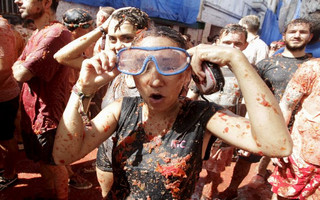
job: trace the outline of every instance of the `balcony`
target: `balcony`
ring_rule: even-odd
[[[9,22],[13,24],[20,23],[21,20],[17,5],[15,3],[14,5],[14,0],[0,0],[0,15],[1,15],[5,18],[9,20]]]
[[[267,8],[267,0],[253,0],[251,5],[254,10],[258,12],[266,12]]]

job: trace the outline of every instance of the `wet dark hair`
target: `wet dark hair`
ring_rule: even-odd
[[[289,26],[293,25],[302,24],[306,24],[310,27],[309,28],[310,33],[313,33],[313,27],[312,23],[308,20],[304,18],[298,18],[296,19],[295,19],[291,21],[286,25],[284,29],[283,34],[285,34]]]
[[[312,23],[312,29],[313,37],[309,43],[312,44],[316,43],[319,39],[320,35],[320,10],[316,10],[316,11],[308,13],[308,15],[304,18],[306,19]]]
[[[67,30],[73,31],[78,28],[84,28],[84,29],[88,28],[92,25],[93,21],[92,17],[91,16],[88,11],[85,10],[80,8],[73,8],[66,11],[63,16],[63,24],[69,29]]]
[[[246,28],[238,24],[229,24],[227,25],[220,30],[219,35],[219,37],[220,39],[223,34],[236,33],[243,33],[245,36],[245,40],[247,40],[247,36],[248,34]]]
[[[54,11],[55,14],[59,3],[59,0],[52,0],[52,2],[51,7],[50,7],[52,11]]]
[[[187,42],[184,38],[182,34],[175,30],[169,27],[165,26],[151,26],[150,29],[140,32],[134,40],[132,44],[133,47],[143,39],[149,36],[160,37],[166,37],[170,39],[178,45],[178,47],[182,48],[183,49],[187,49]]]
[[[115,27],[115,31],[120,28],[121,25],[126,21],[130,22],[136,29],[143,29],[148,27],[149,25],[149,16],[144,12],[137,8],[130,8],[122,10],[121,10],[112,14],[112,19],[115,19],[119,21],[119,22]]]

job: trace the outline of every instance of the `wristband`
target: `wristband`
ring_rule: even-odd
[[[81,101],[85,98],[93,98],[94,96],[94,94],[88,95],[85,94],[81,91],[80,90],[75,84],[72,89],[72,92],[79,96],[79,98]]]
[[[100,32],[102,32],[102,35],[105,36],[107,35],[107,33],[101,25],[99,28]]]
[[[107,33],[101,25],[99,28],[100,32],[102,32],[101,45],[101,50],[104,50],[105,48],[106,37]]]
[[[87,115],[86,111],[84,109],[83,101],[86,97],[87,98],[90,100],[94,97],[94,94],[90,95],[87,95],[85,94],[81,91],[79,89],[75,84],[72,89],[72,92],[78,96],[79,96],[79,105],[80,103],[79,112],[80,114],[85,126],[87,127],[91,126],[91,124],[88,116]]]

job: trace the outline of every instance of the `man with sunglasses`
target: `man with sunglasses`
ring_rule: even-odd
[[[89,12],[83,9],[79,8],[73,8],[66,11],[63,16],[63,24],[71,31],[74,38],[75,39],[76,39],[84,35],[93,30],[93,20]],[[90,57],[92,56],[91,54]]]
[[[74,8],[67,10],[64,14],[62,18],[63,20],[62,22],[65,27],[72,33],[73,39],[76,39],[84,35],[93,30],[93,20],[89,12],[83,9],[79,8]],[[93,186],[92,185],[89,181],[73,171],[71,165],[66,165],[67,171],[68,169],[69,181],[69,186],[70,186],[77,189],[89,189]],[[70,74],[69,79],[71,86],[75,83],[78,78],[79,74],[78,70],[72,68],[71,70],[70,68]],[[90,57],[93,55],[93,45],[92,45],[86,49],[87,50],[83,52],[83,56]]]
[[[70,31],[71,31],[73,37],[73,41],[88,33],[93,30],[93,20],[89,12],[84,9],[80,8],[74,8],[67,10],[63,15],[62,20],[62,24]],[[79,75],[79,70],[72,67],[71,72],[71,73],[69,77],[70,84],[73,85],[77,79]],[[93,56],[93,52],[94,44],[91,44],[85,49],[81,52],[81,56],[84,57],[91,57]]]

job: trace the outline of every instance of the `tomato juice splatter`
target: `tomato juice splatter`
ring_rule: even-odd
[[[258,155],[263,156],[264,154],[260,151],[259,150]]]
[[[224,113],[219,113],[218,116],[219,117],[224,121],[226,121],[228,120],[222,117],[224,117],[227,115]]]
[[[73,137],[71,133],[68,133],[67,135],[71,141],[72,139],[73,141]]]
[[[272,107],[275,113],[279,115],[279,113],[277,109],[273,107]]]
[[[265,96],[266,95],[262,94],[262,100],[259,98],[257,98],[257,101],[262,105],[266,107],[271,107],[271,105],[267,100],[266,102]]]
[[[104,132],[107,132],[109,130],[110,126],[109,125],[105,125],[107,126],[104,126]]]
[[[186,169],[188,161],[191,157],[190,153],[184,157],[179,157],[175,159],[172,159],[170,163],[161,165],[158,162],[155,171],[159,172],[159,173],[167,179],[165,185],[166,189],[170,189],[171,193],[174,198],[178,197],[178,193],[181,192],[179,188],[182,181],[181,179],[180,179],[173,181],[172,177],[181,178],[187,178],[186,172],[183,170]]]
[[[223,132],[224,133],[228,133],[229,129],[230,128],[226,127]]]

